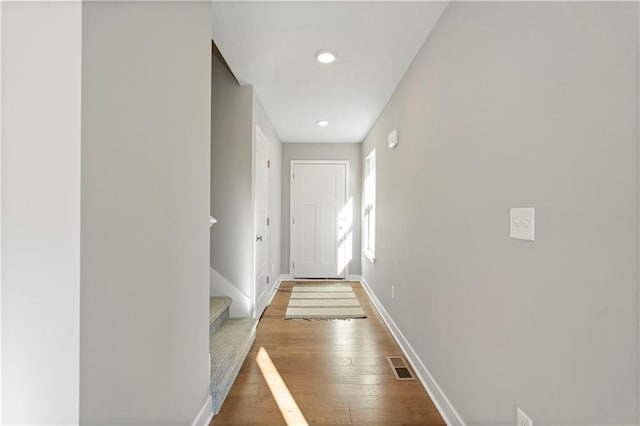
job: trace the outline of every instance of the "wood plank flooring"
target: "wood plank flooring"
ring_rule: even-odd
[[[403,354],[359,283],[350,283],[368,318],[362,319],[322,321],[283,320],[292,287],[303,283],[284,282],[258,324],[256,340],[219,414],[212,420],[211,425],[330,425],[342,424],[393,425],[445,425],[443,420],[419,381],[399,381],[395,379],[385,357]]]

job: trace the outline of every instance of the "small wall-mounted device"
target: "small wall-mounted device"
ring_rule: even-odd
[[[388,147],[391,149],[395,148],[398,144],[399,143],[398,136],[398,131],[399,130],[395,129],[388,135]]]
[[[511,208],[510,213],[510,237],[513,239],[517,239],[531,241],[535,241],[535,208]]]

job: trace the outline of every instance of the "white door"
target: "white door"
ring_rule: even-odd
[[[339,245],[344,245],[345,227],[350,226],[346,221],[346,188],[347,162],[331,162],[321,163],[292,161],[291,190],[292,213],[291,224],[291,251],[292,269],[294,278],[344,278],[346,274],[346,250]]]
[[[255,199],[255,221],[254,225],[255,233],[255,263],[254,267],[255,275],[254,299],[255,309],[255,317],[259,317],[265,309],[267,301],[268,275],[268,243],[267,238],[268,198],[268,140],[256,125],[254,177]]]

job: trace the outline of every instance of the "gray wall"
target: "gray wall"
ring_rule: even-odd
[[[80,324],[79,306],[80,284],[80,180],[81,4],[77,2],[2,2],[2,10],[2,183],[2,331],[2,403],[2,424],[77,424],[79,407],[79,346]]]
[[[349,160],[349,196],[353,197],[353,209],[354,213],[353,224],[353,254],[348,273],[353,274],[360,274],[361,228],[360,212],[361,208],[362,176],[362,147],[361,143],[353,144],[329,144],[307,143],[284,143],[282,150],[282,267],[282,273],[290,274],[290,160]]]
[[[253,89],[249,86],[239,86],[232,76],[214,56],[212,68],[211,168],[211,213],[219,222],[211,228],[211,242],[210,265],[214,269],[247,297],[251,297],[252,281],[251,273],[253,242],[252,196],[252,113]]]
[[[211,76],[210,5],[204,2],[87,2],[83,4],[82,95],[82,247],[80,418],[82,424],[191,424],[208,396],[208,302],[210,126],[210,80]]]
[[[515,405],[522,407],[537,424],[638,424],[638,3],[451,2],[363,144],[363,156],[377,147],[377,249],[375,265],[363,258],[363,275],[467,424],[515,424]],[[536,207],[536,242],[509,239],[509,208],[526,206]],[[385,148],[387,133],[398,127],[401,141],[396,151]],[[392,300],[390,286],[396,285],[396,298]]]
[[[253,148],[255,137],[255,125],[259,126],[269,141],[269,157],[271,164],[269,171],[269,215],[270,219],[269,264],[270,285],[274,284],[280,274],[281,192],[280,168],[282,145],[278,135],[260,101],[251,86],[240,86],[218,59],[214,57],[212,69],[212,120],[211,153],[212,163],[211,186],[211,213],[219,222],[211,228],[211,243],[210,264],[212,268],[211,295],[227,295],[234,299],[231,309],[232,316],[251,316],[254,279],[253,275],[254,223],[252,208],[253,168]]]

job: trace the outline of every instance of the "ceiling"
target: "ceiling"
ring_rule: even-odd
[[[232,71],[241,84],[252,85],[283,142],[355,143],[363,140],[445,8],[447,1],[382,2],[273,2],[215,1],[213,5],[213,39]],[[313,55],[320,49],[330,49],[337,52],[337,60],[331,64],[320,64]],[[316,125],[318,120],[329,120],[327,128]]]

